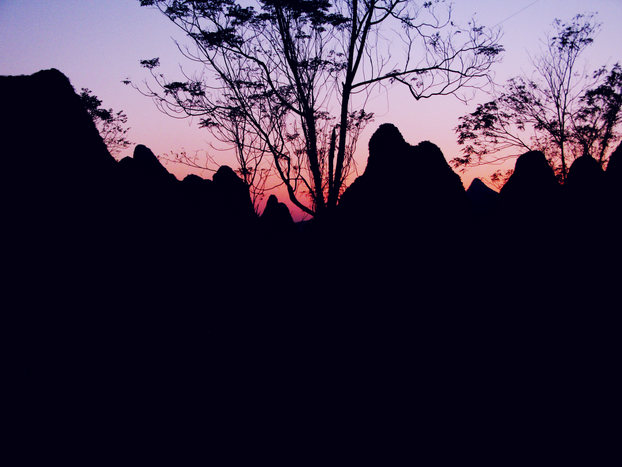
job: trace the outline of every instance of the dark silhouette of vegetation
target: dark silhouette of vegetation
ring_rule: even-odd
[[[452,160],[453,167],[468,167],[500,162],[529,150],[541,150],[561,180],[566,179],[570,165],[575,158],[587,154],[594,156],[604,168],[611,145],[619,138],[617,128],[620,121],[622,100],[622,76],[620,66],[616,64],[608,70],[605,66],[589,76],[580,68],[579,59],[588,46],[592,44],[600,26],[593,15],[576,15],[568,24],[556,19],[554,23],[554,32],[546,36],[543,49],[531,59],[534,69],[534,77],[521,76],[510,79],[499,94],[491,101],[478,105],[475,111],[460,118],[461,122],[455,130],[458,135],[458,143],[464,146],[463,157],[457,157]]]
[[[369,158],[365,172],[345,191],[339,206],[339,215],[344,217],[348,223],[381,226],[394,234],[396,229],[391,223],[402,222],[400,212],[407,212],[411,222],[425,226],[418,235],[440,236],[451,230],[452,223],[459,222],[467,207],[467,201],[460,177],[452,171],[439,148],[429,141],[424,141],[415,146],[408,144],[398,129],[393,124],[382,124],[369,141]]]
[[[465,30],[452,22],[452,7],[438,2],[416,3],[404,0],[337,0],[331,4],[326,0],[259,1],[253,6],[231,0],[207,2],[141,0],[141,5],[157,8],[193,40],[193,48],[178,46],[183,55],[204,67],[198,75],[185,75],[183,81],[169,81],[157,72],[158,58],[140,61],[151,72],[154,82],[141,91],[152,98],[161,110],[174,116],[199,116],[203,127],[209,129],[217,140],[233,145],[240,167],[238,171],[248,185],[263,185],[268,173],[286,187],[291,201],[303,211],[314,216],[335,208],[353,169],[353,156],[360,133],[374,116],[365,111],[365,101],[375,87],[395,83],[406,86],[415,100],[450,94],[466,99],[466,91],[476,89],[487,83],[490,69],[503,49],[499,44],[499,33],[484,28],[472,21]]]
[[[122,110],[114,113],[113,109],[106,109],[101,107],[102,101],[87,88],[82,88],[80,97],[87,111],[95,124],[111,155],[116,156],[124,149],[128,148],[132,143],[128,140],[126,136],[130,128],[123,128],[127,123],[127,116]]]
[[[55,389],[58,374],[91,375],[81,409],[104,402],[104,411],[113,405],[119,415],[155,386],[169,395],[197,388],[188,410],[207,394],[208,410],[224,406],[237,437],[240,420],[248,420],[253,408],[265,411],[258,424],[301,405],[315,417],[314,431],[339,414],[354,420],[401,417],[409,404],[433,406],[431,419],[445,426],[448,420],[461,419],[467,436],[474,428],[473,420],[490,416],[493,429],[505,440],[515,433],[523,446],[525,427],[543,415],[562,422],[528,430],[549,446],[552,431],[566,430],[554,456],[568,447],[568,433],[604,425],[613,447],[617,440],[599,414],[608,416],[619,395],[615,370],[619,353],[620,221],[622,144],[609,159],[605,173],[596,159],[583,156],[573,161],[566,184],[560,186],[542,152],[529,152],[519,157],[513,175],[496,199],[481,191],[470,197],[436,145],[427,140],[411,146],[396,126],[383,124],[370,139],[367,170],[347,189],[332,215],[294,226],[285,206],[271,197],[263,217],[255,215],[246,183],[230,168],[222,166],[209,181],[193,175],[177,181],[146,146],[136,145],[133,156],[115,162],[69,80],[55,69],[28,76],[0,77],[0,91],[8,111],[0,113],[0,125],[11,137],[0,148],[3,164],[3,295],[11,355],[31,374],[47,372],[55,378],[38,379],[26,402],[36,401]],[[144,392],[128,393],[131,381],[156,374]],[[557,197],[567,198],[574,209],[558,210]],[[160,417],[159,412],[149,398],[144,410]],[[74,405],[77,392],[59,388]],[[344,424],[338,424],[333,437],[341,442]],[[593,208],[605,196],[610,201]]]

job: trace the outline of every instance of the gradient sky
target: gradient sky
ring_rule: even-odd
[[[185,149],[190,154],[208,149],[209,133],[197,128],[197,121],[173,119],[159,112],[151,101],[132,88],[121,83],[126,77],[138,83],[148,77],[148,72],[139,66],[139,60],[160,57],[163,71],[169,79],[179,78],[179,64],[189,71],[196,70],[184,62],[172,40],[190,43],[177,28],[158,11],[140,7],[138,0],[0,0],[0,75],[30,74],[43,69],[56,68],[68,76],[77,92],[84,87],[91,89],[103,102],[103,107],[126,111],[131,129],[128,136],[131,141],[149,146],[157,155]],[[577,13],[598,12],[598,20],[604,24],[594,44],[584,56],[589,62],[590,70],[622,60],[622,0],[510,0],[455,0],[454,5],[454,21],[463,26],[473,16],[481,25],[502,27],[504,34],[501,42],[506,49],[503,62],[494,68],[496,83],[502,83],[511,77],[530,70],[527,52],[537,52],[539,41],[554,19],[569,20]],[[454,131],[460,116],[475,109],[477,104],[489,100],[490,96],[480,92],[467,106],[449,95],[416,102],[397,87],[374,96],[365,110],[375,112],[376,118],[360,136],[356,158],[360,174],[364,170],[367,158],[367,142],[379,124],[390,122],[396,124],[408,142],[414,145],[423,140],[430,140],[439,146],[448,160],[460,154]],[[466,189],[474,176],[484,177],[497,168],[488,167],[481,169],[472,169],[461,175]],[[217,162],[235,167],[235,160],[226,154],[213,154]],[[180,178],[189,172],[186,168],[169,164],[166,168]],[[132,154],[133,146],[121,153],[120,157]],[[211,172],[198,174],[211,179]]]

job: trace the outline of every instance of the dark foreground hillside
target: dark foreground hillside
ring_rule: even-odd
[[[231,382],[231,393],[246,401],[275,397],[274,386],[290,388],[277,398],[288,400],[314,395],[316,406],[342,406],[347,412],[370,397],[384,397],[388,412],[399,411],[412,394],[446,404],[443,410],[471,410],[484,402],[501,408],[510,419],[537,406],[569,421],[567,404],[573,404],[577,421],[591,418],[574,400],[582,390],[601,395],[593,410],[606,410],[620,351],[620,264],[621,148],[613,155],[605,172],[589,157],[577,159],[563,188],[558,184],[542,153],[532,151],[518,158],[515,173],[497,196],[476,184],[467,192],[437,146],[427,140],[411,147],[394,125],[382,125],[370,140],[367,170],[345,191],[337,213],[298,229],[285,206],[272,197],[261,217],[256,216],[246,188],[232,169],[222,166],[210,181],[191,175],[180,181],[167,172],[147,146],[137,145],[133,156],[117,162],[111,157],[67,78],[55,69],[28,76],[0,77],[0,90],[7,112],[2,113],[3,144],[4,312],[16,334],[12,354],[32,372],[75,368],[103,371],[185,369],[190,374]]]

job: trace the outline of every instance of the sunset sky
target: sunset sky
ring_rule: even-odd
[[[197,121],[173,119],[159,112],[150,100],[122,82],[127,77],[138,84],[148,77],[148,72],[139,66],[139,60],[160,57],[165,75],[171,79],[180,78],[179,64],[192,73],[192,65],[183,61],[173,41],[190,43],[172,23],[158,11],[140,7],[138,0],[0,0],[0,75],[30,74],[42,69],[57,68],[69,78],[77,92],[84,87],[91,89],[103,102],[103,107],[126,111],[131,129],[128,135],[131,142],[145,144],[158,155],[184,149],[191,154],[209,149],[209,132],[197,128]],[[539,41],[554,19],[569,20],[577,13],[598,12],[597,19],[603,23],[601,32],[585,55],[590,70],[622,60],[622,0],[592,0],[588,2],[573,0],[455,0],[454,5],[454,21],[463,26],[473,16],[484,26],[500,26],[504,34],[501,42],[506,50],[502,63],[494,68],[496,82],[501,84],[511,77],[531,70],[527,53],[538,51]],[[416,102],[398,88],[373,95],[366,110],[375,113],[375,121],[369,125],[359,139],[357,158],[359,174],[364,170],[367,158],[367,142],[379,124],[390,122],[396,125],[409,143],[416,144],[422,140],[430,140],[439,146],[448,160],[461,153],[453,130],[460,116],[475,109],[476,105],[491,98],[482,92],[467,106],[451,96],[435,97],[426,101]],[[474,176],[484,177],[496,168],[488,167],[481,169],[473,169],[461,175],[466,189]],[[221,164],[235,166],[235,160],[226,154],[211,154]],[[166,168],[181,179],[189,171],[185,168],[169,164]],[[133,146],[119,156],[131,155]],[[211,179],[210,172],[200,174]],[[33,109],[33,122],[37,110]]]

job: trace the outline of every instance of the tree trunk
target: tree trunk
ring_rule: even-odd
[[[315,118],[312,108],[308,108],[305,114],[305,124],[307,133],[306,137],[307,141],[307,155],[309,162],[313,180],[313,196],[316,216],[322,214],[326,205],[324,197],[322,182],[322,174],[320,170],[317,143],[317,131],[315,123]]]
[[[334,126],[331,135],[330,145],[328,158],[328,162],[329,166],[328,165],[329,187],[328,189],[329,193],[329,203],[331,198],[334,187],[334,159],[335,155],[336,135],[336,129]]]
[[[347,130],[348,108],[351,89],[351,82],[344,83],[343,94],[343,100],[341,106],[341,113],[340,124],[339,141],[335,171],[333,188],[329,196],[328,204],[329,208],[334,208],[337,204],[341,187],[343,183],[342,176],[345,157]]]

